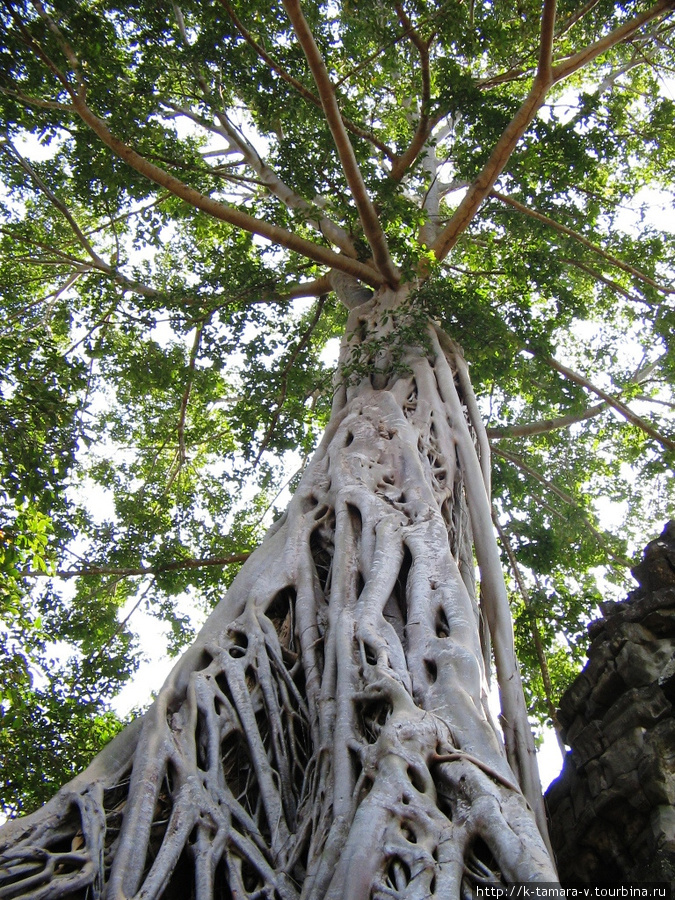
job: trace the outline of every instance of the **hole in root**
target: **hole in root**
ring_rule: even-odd
[[[426,793],[426,781],[423,775],[417,767],[409,765],[407,771],[408,776],[413,787],[420,793]]]
[[[231,657],[236,658],[241,658],[245,656],[248,645],[248,639],[246,635],[243,631],[231,629],[229,633],[232,644],[228,651]]]
[[[445,610],[440,606],[437,612],[435,627],[437,637],[442,639],[450,636],[450,627]]]
[[[407,863],[399,857],[394,857],[390,862],[387,870],[386,879],[386,883],[397,892],[402,891],[406,888],[410,881],[411,875],[411,870]]]

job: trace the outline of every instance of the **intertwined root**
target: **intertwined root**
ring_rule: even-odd
[[[482,884],[501,881],[556,880],[547,853],[488,713],[471,553],[472,517],[465,496],[467,477],[455,435],[468,424],[451,410],[442,393],[455,388],[450,361],[437,355],[435,361],[417,360],[411,376],[396,376],[380,391],[364,383],[349,389],[285,516],[251,558],[189,652],[176,667],[144,721],[126,732],[41,811],[6,828],[0,874],[1,898],[239,898],[281,900],[460,897]]]

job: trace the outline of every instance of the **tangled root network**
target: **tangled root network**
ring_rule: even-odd
[[[508,617],[490,523],[486,451],[466,368],[457,347],[431,326],[428,351],[411,351],[405,367],[344,385],[337,391],[331,424],[285,514],[245,566],[191,648],[178,663],[149,712],[120,735],[40,811],[4,826],[0,842],[0,898],[144,898],[280,900],[373,900],[469,897],[481,886],[518,881],[555,881],[556,876],[536,822],[538,786]],[[485,662],[491,655],[484,621],[489,625],[502,699],[504,737],[494,726],[487,705]],[[369,313],[368,304],[353,311],[345,353],[352,351]],[[475,600],[474,551],[481,571],[481,610]]]

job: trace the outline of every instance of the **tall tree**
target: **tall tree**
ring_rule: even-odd
[[[85,755],[116,729],[103,702],[129,674],[132,610],[147,603],[169,621],[179,644],[184,623],[171,599],[187,592],[216,606],[145,715],[125,728],[43,808],[3,828],[0,887],[7,897],[357,898],[463,896],[488,883],[554,879],[527,712],[553,716],[557,687],[571,671],[569,650],[597,593],[591,572],[606,556],[623,563],[632,518],[663,515],[672,450],[672,237],[644,224],[636,235],[623,209],[645,201],[644,188],[672,184],[674,103],[666,96],[673,3],[534,3],[378,2],[130,4],[4,0],[1,81],[3,111],[5,368],[2,399],[6,673],[2,708],[17,728],[3,733],[3,750],[15,753],[30,710],[37,753],[24,779],[14,763],[7,809],[38,799],[40,762],[65,732],[77,740],[93,720]],[[294,449],[303,461],[288,508],[251,553],[280,481],[270,460]],[[628,507],[620,538],[601,530],[592,501],[605,492]],[[65,640],[73,650],[75,670],[49,681],[47,659]],[[339,332],[344,335],[332,388],[320,351]],[[516,641],[530,677],[526,704],[517,663],[508,594],[518,612]],[[488,676],[493,661],[501,700],[500,730],[488,708]],[[105,490],[116,506],[112,515],[86,499]],[[57,577],[79,579],[74,595],[52,585]]]

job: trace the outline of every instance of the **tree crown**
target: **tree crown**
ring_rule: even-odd
[[[371,289],[410,282],[413,294],[395,332],[400,347],[418,338],[421,316],[434,318],[465,350],[492,440],[494,506],[506,564],[512,567],[517,633],[533,713],[543,718],[579,659],[578,639],[598,597],[597,566],[608,564],[608,578],[622,583],[626,561],[671,510],[665,477],[673,456],[673,236],[646,213],[657,191],[672,190],[675,156],[673,103],[666,78],[672,64],[672,1],[556,3],[359,2],[124,4],[5,2],[0,53],[2,261],[0,564],[3,574],[4,674],[5,752],[36,748],[24,776],[7,785],[8,809],[42,799],[44,749],[69,735],[85,759],[116,727],[105,704],[133,670],[133,610],[146,606],[168,624],[175,651],[193,633],[180,596],[207,610],[259,538],[294,467],[306,460],[330,414],[332,372],[323,349],[344,329],[346,315],[333,290],[336,272]],[[549,685],[532,639],[533,621],[548,660]],[[601,497],[612,501],[611,528],[599,519]],[[52,664],[55,646],[69,661]]]

